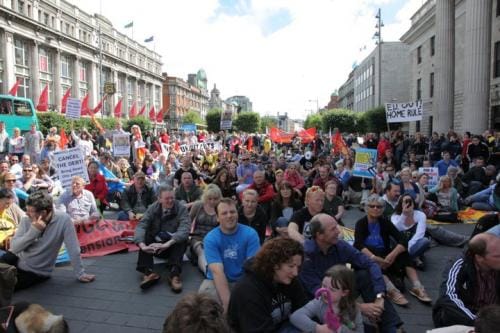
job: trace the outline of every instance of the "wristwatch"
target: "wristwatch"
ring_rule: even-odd
[[[384,299],[385,298],[385,294],[383,293],[378,293],[376,296],[377,301],[379,299]]]

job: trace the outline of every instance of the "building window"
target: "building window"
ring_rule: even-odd
[[[25,77],[16,77],[16,81],[17,79],[20,83],[18,88],[17,95],[18,97],[31,98],[30,93],[29,84],[30,86],[29,78]]]
[[[61,67],[61,77],[70,78],[71,74],[70,73],[70,61],[69,57],[65,55],[61,55],[60,57]]]
[[[417,82],[417,89],[416,94],[417,100],[421,100],[421,79],[418,79]]]
[[[48,13],[44,13],[43,16],[43,23],[48,26],[49,24],[49,17],[50,17]]]
[[[40,72],[50,73],[52,72],[51,68],[51,64],[49,55],[46,49],[40,48],[39,51],[39,68]]]
[[[18,0],[17,5],[17,10],[20,14],[24,14],[24,5],[25,5],[24,1],[20,1]]]
[[[14,44],[15,50],[15,60],[16,66],[19,66],[28,67],[29,61],[28,56],[28,52],[26,43],[22,40],[16,39]]]
[[[500,0],[497,0],[496,5],[496,16],[500,16]]]
[[[79,64],[79,81],[83,82],[87,82],[87,63],[80,61]]]
[[[494,77],[500,77],[500,41],[495,43],[494,60]]]
[[[419,46],[417,49],[417,64],[420,64],[422,61],[421,52],[421,48],[423,47]]]
[[[433,56],[434,56],[435,52],[435,36],[432,36],[430,39],[430,55]]]
[[[430,97],[432,98],[434,94],[434,73],[430,73]]]

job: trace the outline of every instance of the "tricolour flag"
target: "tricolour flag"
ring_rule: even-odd
[[[132,28],[134,24],[134,22],[132,21],[130,22],[123,27],[125,28]]]
[[[150,37],[145,39],[144,41],[145,43],[152,42],[154,40],[154,36],[152,36]]]

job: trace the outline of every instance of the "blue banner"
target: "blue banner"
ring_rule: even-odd
[[[187,132],[196,132],[196,124],[183,124],[180,129],[181,130]]]

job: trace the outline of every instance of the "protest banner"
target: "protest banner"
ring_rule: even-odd
[[[205,151],[209,148],[212,150],[218,151],[222,150],[222,146],[220,142],[201,142],[203,143],[189,144],[190,145],[184,144],[180,145],[179,148],[180,154],[184,155],[188,152],[194,150]],[[162,144],[162,148],[163,150],[163,146]]]
[[[97,221],[90,221],[75,226],[80,246],[82,257],[92,257],[101,256],[126,250],[133,251],[139,250],[136,245],[127,241],[133,237],[138,221],[99,220]]]
[[[422,101],[415,101],[417,102],[399,103],[386,103],[385,106],[387,123],[402,122],[421,121],[423,113],[423,106]]]
[[[6,244],[14,234],[17,227],[15,221],[11,219],[11,218],[7,216],[7,218],[4,218],[0,219],[0,247],[5,246]]]
[[[67,100],[65,117],[72,120],[76,120],[80,119],[81,115],[81,103],[80,99],[76,98],[68,98]]]
[[[429,188],[437,185],[439,180],[439,175],[438,168],[436,167],[420,167],[418,171],[419,171],[420,174],[427,174],[429,178],[428,185]]]
[[[354,164],[353,169],[353,176],[361,177],[366,178],[374,178],[376,174],[377,153],[376,149],[359,148],[354,151],[356,151]]]
[[[291,143],[293,138],[293,134],[288,133],[280,129],[276,128],[271,128],[270,131],[270,137],[271,141],[276,143],[283,144]]]
[[[71,188],[71,181],[73,176],[78,176],[82,177],[87,184],[89,180],[88,174],[86,166],[84,162],[83,153],[80,147],[71,148],[59,151],[55,151],[53,154],[54,158],[54,165],[59,179],[61,183],[63,188]]]
[[[180,129],[181,130],[187,132],[196,132],[196,124],[183,124]]]
[[[165,143],[160,143],[162,152],[164,154],[169,154],[170,152],[170,145]]]
[[[114,134],[113,137],[113,156],[118,157],[129,157],[130,155],[130,136],[127,134]]]
[[[221,116],[220,129],[223,130],[230,130],[232,127],[232,111],[230,110],[226,110],[222,112]]]

